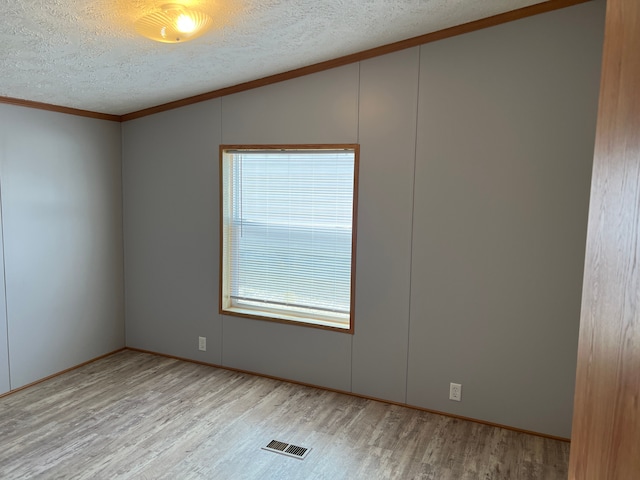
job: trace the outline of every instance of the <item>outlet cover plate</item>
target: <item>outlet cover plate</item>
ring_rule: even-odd
[[[452,400],[457,401],[461,401],[461,395],[462,385],[460,384],[454,383],[450,383],[450,388],[449,399]]]
[[[202,351],[206,351],[206,337],[199,336],[199,350]]]

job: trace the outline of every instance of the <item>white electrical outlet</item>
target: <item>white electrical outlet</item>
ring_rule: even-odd
[[[462,385],[460,384],[454,383],[450,383],[450,388],[449,399],[452,400],[457,401],[461,401],[461,395]]]
[[[199,336],[199,350],[202,351],[206,351],[206,337]]]

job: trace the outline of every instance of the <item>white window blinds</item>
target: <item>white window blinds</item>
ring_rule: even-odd
[[[222,157],[222,225],[223,229],[222,310],[244,314],[350,329],[352,271],[354,184],[356,157],[354,149],[285,149],[235,150],[224,150]]]

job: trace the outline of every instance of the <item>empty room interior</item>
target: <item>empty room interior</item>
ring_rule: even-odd
[[[431,1],[434,16],[442,9],[469,16],[433,31],[413,31],[373,44],[336,40],[331,28],[349,2],[200,2],[181,2],[212,9],[213,30],[181,45],[152,42],[127,25],[117,53],[106,23],[79,43],[45,22],[72,22],[81,33],[83,17],[110,19],[99,10],[114,2],[81,2],[71,21],[62,8],[75,2],[0,7],[3,45],[0,53],[0,203],[3,274],[0,278],[0,478],[241,478],[606,479],[624,479],[640,465],[629,439],[639,439],[639,302],[615,294],[587,274],[589,251],[602,262],[623,250],[602,245],[607,215],[594,213],[596,140],[604,96],[603,45],[607,46],[610,20],[622,22],[639,9],[632,0],[486,2],[496,8],[485,11],[475,2]],[[355,151],[346,324],[262,319],[230,307],[242,294],[226,292],[227,250],[227,188],[223,157],[241,150],[346,148]],[[597,354],[581,354],[587,311],[602,312],[611,305],[622,305],[620,336],[606,344],[622,353],[600,381]],[[245,26],[265,26],[275,16],[279,28],[298,29],[294,40],[281,30],[255,45]],[[419,2],[386,2],[390,23]],[[618,400],[588,400],[602,381]],[[618,225],[638,224],[638,196],[635,205]],[[298,44],[312,50],[331,43],[320,58],[297,52]],[[198,63],[220,63],[215,75],[198,74]],[[301,448],[305,456],[287,455],[275,440]],[[225,5],[230,25],[215,21],[215,6]],[[368,24],[346,15],[340,22],[365,31]],[[276,265],[260,282],[281,284]],[[628,285],[637,285],[637,271],[624,269]],[[637,166],[620,185],[637,184]],[[637,228],[626,244],[637,251]],[[217,54],[216,42],[228,42],[229,49]],[[586,278],[596,285],[587,296]],[[134,82],[145,67],[145,81]]]

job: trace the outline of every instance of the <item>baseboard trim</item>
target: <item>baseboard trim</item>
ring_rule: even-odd
[[[0,394],[0,398],[13,394],[31,387],[79,368],[92,363],[96,361],[107,357],[112,355],[123,351],[128,349],[125,347],[116,350],[99,356],[74,366],[53,374],[15,389],[10,390],[7,392]]]
[[[149,354],[216,368],[270,379],[322,390],[374,401],[404,407],[457,419],[485,425],[549,439],[570,443],[570,438],[556,436],[491,422],[469,417],[462,416],[417,406],[405,403],[392,401],[337,389],[312,384],[246,370],[186,358],[133,347],[126,347],[125,350]]]

